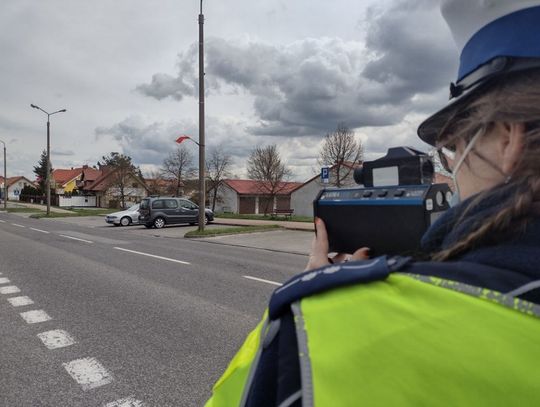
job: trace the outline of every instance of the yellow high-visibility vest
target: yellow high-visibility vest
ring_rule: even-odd
[[[343,287],[298,300],[291,305],[296,327],[302,384],[302,405],[319,407],[362,406],[540,406],[540,306],[489,290],[432,277],[392,274],[386,280]],[[207,407],[243,406],[269,323],[266,317],[248,337],[222,377],[215,385]]]

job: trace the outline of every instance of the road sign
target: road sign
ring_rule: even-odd
[[[321,178],[322,182],[326,184],[329,183],[330,168],[328,167],[322,167],[321,170]]]

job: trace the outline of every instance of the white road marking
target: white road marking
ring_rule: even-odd
[[[2,220],[0,220],[0,223],[6,223],[6,221]]]
[[[62,237],[70,239],[87,243],[93,243],[95,242],[91,241],[74,237],[66,235],[59,235]]]
[[[3,277],[1,278],[0,279],[0,284],[3,284],[10,283],[10,280],[7,278]]]
[[[45,311],[41,310],[31,310],[33,311],[29,311],[21,313],[20,312],[21,317],[29,324],[44,322],[52,319]]]
[[[12,306],[16,307],[30,305],[34,303],[28,296],[20,296],[18,297],[12,297],[7,299],[10,303]]]
[[[25,228],[25,226],[18,224],[12,223],[13,227],[14,226],[22,228]]]
[[[45,332],[39,333],[37,335],[48,349],[55,349],[70,346],[76,343],[75,339],[67,332],[63,330],[53,330]]]
[[[191,263],[174,259],[169,258],[155,255],[137,251],[126,249],[119,247],[114,247],[114,249],[127,252],[141,255],[159,259],[178,263],[188,265],[192,264]]]
[[[82,359],[78,359],[67,363],[63,363],[63,366],[70,375],[85,391],[111,383],[113,379],[111,375],[96,358],[84,358]]]
[[[282,286],[282,284],[277,282],[272,281],[258,278],[249,276],[243,276],[244,278],[249,279],[274,285],[278,286]]]
[[[11,294],[18,293],[21,291],[18,287],[14,286],[6,286],[4,287],[0,287],[0,294]]]
[[[49,234],[50,232],[43,230],[35,228],[30,228],[31,230],[36,231],[42,233]]]
[[[130,397],[114,401],[114,402],[107,403],[104,407],[144,407],[144,403],[142,401],[138,400],[135,399],[134,396],[130,396]]]

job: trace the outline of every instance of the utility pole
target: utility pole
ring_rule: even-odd
[[[4,141],[0,140],[0,141],[3,145],[4,167],[4,210],[7,211],[7,201],[8,197],[7,180],[7,166],[6,149],[6,145]]]
[[[50,171],[51,173],[50,150],[50,116],[62,112],[66,112],[66,109],[59,110],[51,113],[49,113],[38,106],[33,104],[29,105],[33,108],[40,110],[47,115],[47,163],[46,186],[47,208],[46,213],[48,217],[50,214],[50,205],[51,199],[50,192],[51,182],[50,178],[51,176]]]
[[[200,13],[198,18],[199,28],[199,144],[199,215],[198,228],[199,232],[203,232],[206,218],[205,209],[205,130],[205,114],[204,99],[205,99],[204,90],[204,17],[202,7],[203,0],[200,0]]]

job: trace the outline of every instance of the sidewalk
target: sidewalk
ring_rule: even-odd
[[[304,222],[282,221],[261,220],[249,219],[236,219],[222,218],[216,217],[213,223],[216,224],[228,225],[243,226],[273,225],[277,225],[287,229],[293,230],[310,231],[314,231],[314,227],[313,223]]]

